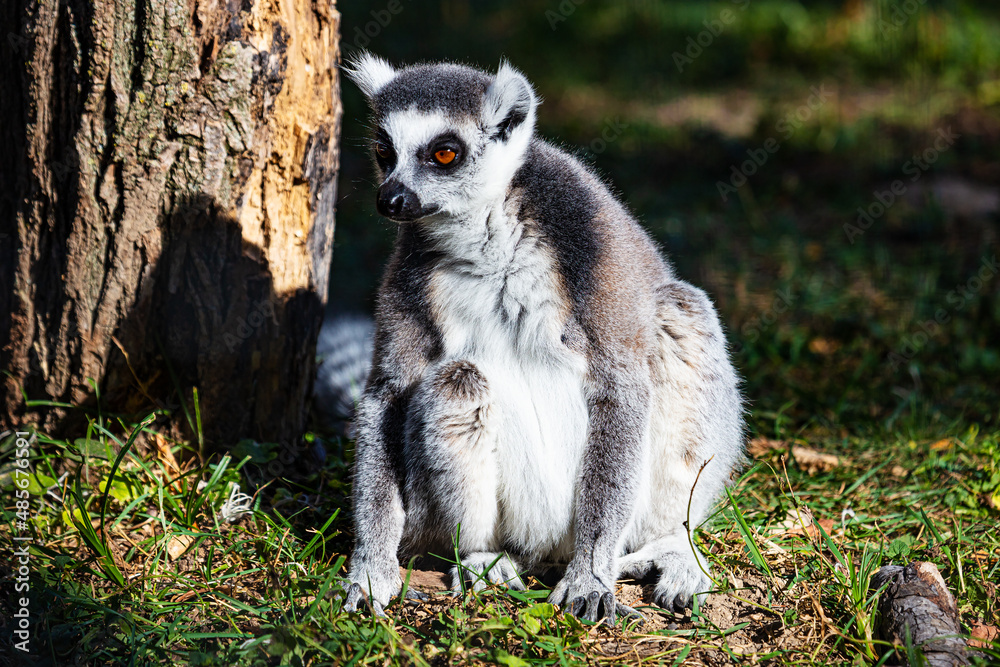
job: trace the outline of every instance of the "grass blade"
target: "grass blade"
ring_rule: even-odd
[[[747,547],[750,559],[753,564],[768,575],[769,578],[774,576],[762,553],[757,545],[750,528],[747,523],[732,494],[728,488],[725,489],[728,498],[733,507],[738,529],[742,536]]]

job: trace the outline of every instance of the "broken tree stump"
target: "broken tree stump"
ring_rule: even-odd
[[[971,664],[966,641],[961,632],[957,607],[954,599],[935,565],[928,562],[916,561],[905,567],[895,565],[883,566],[871,579],[871,589],[876,590],[888,582],[878,601],[879,619],[878,630],[881,639],[903,647],[908,642],[921,650],[928,667],[940,667]]]

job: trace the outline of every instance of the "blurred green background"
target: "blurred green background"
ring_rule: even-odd
[[[994,259],[1000,252],[1000,6],[994,2],[846,1],[618,2],[587,0],[500,2],[386,0],[341,4],[344,56],[364,47],[398,64],[424,60],[456,60],[493,70],[504,56],[533,81],[544,102],[539,111],[538,132],[574,152],[604,175],[663,246],[682,277],[707,290],[719,307],[751,405],[751,427],[768,437],[874,435],[891,431],[915,438],[981,425],[997,426],[1000,359],[1000,275]],[[376,285],[390,250],[396,227],[375,215],[373,175],[364,148],[367,108],[357,88],[345,81],[342,165],[330,310],[371,312]]]

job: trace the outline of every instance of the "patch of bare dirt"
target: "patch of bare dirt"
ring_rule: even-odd
[[[419,570],[414,569],[410,574],[409,586],[418,591],[428,593],[435,593],[450,590],[448,574],[439,571]],[[401,577],[405,580],[407,575],[405,568],[400,568]]]

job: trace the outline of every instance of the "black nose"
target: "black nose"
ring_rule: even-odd
[[[385,183],[379,188],[377,198],[377,209],[380,214],[391,219],[405,221],[416,220],[421,214],[421,205],[418,197],[414,192],[398,181],[390,180]]]

